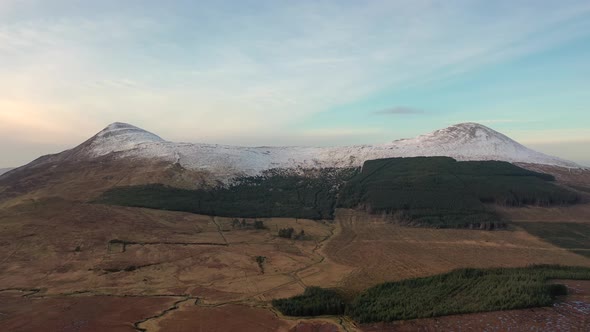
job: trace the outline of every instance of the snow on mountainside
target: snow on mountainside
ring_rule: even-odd
[[[0,168],[0,175],[1,175],[13,169],[14,168]]]
[[[362,145],[338,147],[245,147],[211,144],[174,143],[166,141],[156,135],[131,125],[120,123],[113,123],[78,148],[82,154],[88,157],[98,157],[113,153],[114,157],[155,158],[178,163],[188,169],[205,170],[222,177],[230,177],[237,174],[254,175],[269,168],[296,168],[361,166],[365,160],[395,157],[436,156],[448,156],[460,160],[496,160],[560,166],[578,168],[577,164],[531,150],[502,134],[482,125],[471,123],[459,124],[411,139],[405,139],[378,145]]]
[[[90,141],[89,147],[92,151],[93,155],[98,156],[105,155],[109,153],[115,152],[132,150],[143,143],[165,142],[163,139],[156,135],[131,125],[117,122],[108,126],[93,137]]]

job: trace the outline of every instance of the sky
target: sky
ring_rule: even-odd
[[[127,122],[153,132],[168,140],[246,145],[338,145],[376,143],[411,137],[462,122],[478,122],[501,132],[530,147],[590,166],[590,1],[578,1],[474,1],[344,1],[133,1],[0,0],[0,167],[19,166],[41,155],[74,147],[114,121]]]

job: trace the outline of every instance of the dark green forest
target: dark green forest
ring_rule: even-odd
[[[114,188],[104,193],[96,202],[118,205],[180,211],[219,216],[252,218],[261,217],[288,217],[312,219],[333,219],[337,193],[342,184],[358,172],[357,168],[315,170],[309,174],[300,174],[292,171],[276,170],[269,170],[259,176],[245,177],[238,178],[234,183],[228,186],[195,190],[178,189],[157,184]]]
[[[491,161],[471,162],[459,162],[447,157],[420,157],[416,158],[395,158],[366,161],[361,172],[346,183],[340,192],[337,206],[345,208],[360,208],[372,213],[387,213],[396,221],[405,224],[420,226],[463,228],[478,228],[491,229],[504,226],[504,222],[486,205],[493,204],[508,206],[539,205],[544,206],[576,203],[580,199],[577,194],[550,183],[555,179],[550,175],[529,171],[506,162]]]
[[[552,176],[526,170],[505,162],[486,161],[480,162],[458,162],[448,157],[419,157],[415,158],[395,158],[367,161],[362,168],[324,169],[302,172],[274,169],[257,176],[238,178],[230,185],[194,190],[179,189],[156,184],[114,188],[104,193],[96,202],[119,205],[181,211],[229,217],[289,217],[313,219],[333,219],[336,207],[364,209],[372,213],[383,213],[396,222],[408,225],[444,228],[463,228],[492,229],[505,227],[505,222],[488,206],[495,203],[508,206],[573,204],[580,199],[575,193],[554,185]]]
[[[557,296],[566,295],[567,289],[564,285],[548,283],[552,279],[567,279],[586,280],[590,279],[590,268],[541,265],[521,268],[477,269],[460,269],[444,274],[381,284],[366,290],[344,305],[346,314],[359,323],[386,322],[457,314],[547,306],[552,304]],[[321,290],[314,289],[301,295],[286,299],[274,300],[273,305],[285,315],[298,316],[310,316],[327,314],[326,308],[339,308],[336,304],[343,300],[336,292],[329,290]],[[336,315],[343,312],[334,310]]]
[[[343,314],[346,306],[344,301],[340,294],[333,290],[325,289],[318,287],[307,287],[303,294],[286,299],[274,299],[271,304],[285,315],[292,316],[309,316],[332,315],[336,315]]]
[[[547,266],[536,266],[527,268],[493,269],[461,269],[446,274],[382,284],[366,290],[349,305],[347,313],[355,320],[362,323],[401,320],[457,314],[536,307],[552,305],[556,295],[565,295],[566,290],[563,285],[552,285],[547,282],[551,279],[590,279],[590,268]]]

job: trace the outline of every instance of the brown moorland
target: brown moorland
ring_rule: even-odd
[[[31,331],[86,331],[91,332],[114,331],[128,332],[134,330],[133,324],[143,319],[160,313],[162,307],[169,307],[176,299],[169,297],[110,297],[106,296],[52,297],[41,298],[23,296],[23,292],[13,291],[0,292],[0,326],[2,331],[20,332]]]
[[[339,317],[320,319],[292,319],[278,315],[268,304],[268,300],[300,294],[306,286],[336,287],[350,294],[382,282],[431,275],[465,267],[506,267],[556,263],[566,265],[590,266],[590,260],[544,241],[517,227],[504,231],[487,231],[415,228],[403,227],[383,221],[381,217],[349,210],[339,210],[335,222],[282,218],[262,218],[268,229],[234,229],[232,219],[175,212],[84,203],[111,186],[157,182],[180,183],[206,175],[147,164],[128,168],[122,173],[116,168],[97,164],[79,169],[43,170],[44,179],[24,176],[20,181],[0,190],[0,241],[0,324],[25,331],[44,326],[59,329],[177,331],[180,321],[196,328],[212,330],[216,323],[222,331],[242,327],[254,330],[354,330],[353,323]],[[502,210],[512,219],[536,221],[568,215],[576,222],[588,222],[588,205],[570,207],[510,209]],[[276,237],[279,228],[305,229],[305,240],[289,240]],[[577,308],[564,305],[563,310],[573,313],[568,319],[574,319]],[[552,309],[533,309],[541,315]],[[501,313],[487,313],[492,317],[503,317]],[[503,326],[493,320],[489,320],[491,326]],[[264,256],[262,265],[255,260]],[[526,216],[517,219],[517,212]],[[455,316],[448,318],[451,325]]]
[[[379,283],[426,276],[448,272],[454,269],[469,267],[475,268],[516,267],[534,264],[555,264],[590,267],[590,259],[586,258],[550,244],[520,229],[497,231],[463,230],[455,229],[434,229],[405,227],[383,221],[383,217],[352,210],[338,210],[337,219],[339,228],[338,233],[325,247],[326,256],[337,263],[354,267],[355,271],[345,279],[342,285],[343,289],[350,291],[359,291]]]

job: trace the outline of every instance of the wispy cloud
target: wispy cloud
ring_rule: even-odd
[[[416,108],[401,106],[396,106],[398,107],[394,107],[386,109],[373,112],[373,114],[382,115],[405,115],[420,114],[424,114],[425,112],[424,110]]]
[[[540,121],[541,120],[533,119],[482,119],[478,120],[468,120],[448,122],[446,123],[450,125],[463,122],[470,122],[482,124],[499,124],[520,123],[539,123]]]
[[[230,11],[222,5],[208,5],[185,2],[167,7],[161,2],[142,2],[141,8],[128,8],[119,1],[105,0],[88,6],[101,6],[101,11],[75,9],[64,1],[29,0],[26,7],[17,1],[10,1],[10,10],[0,11],[0,100],[12,105],[33,104],[40,118],[64,117],[63,133],[71,136],[72,145],[77,139],[66,126],[78,122],[97,130],[111,121],[127,121],[148,127],[169,139],[190,135],[192,140],[225,140],[229,135],[246,136],[255,131],[268,142],[272,134],[299,137],[292,124],[327,110],[385,93],[442,79],[481,68],[491,63],[506,61],[557,45],[588,31],[586,23],[574,20],[590,11],[589,2],[547,2],[540,6],[534,1],[479,3],[475,1],[441,2],[426,1],[316,2],[297,1],[278,6],[273,3],[254,8],[237,4]],[[419,108],[395,107],[379,114],[420,114]],[[38,133],[38,140],[52,138],[43,132]],[[2,112],[20,112],[14,106]]]

